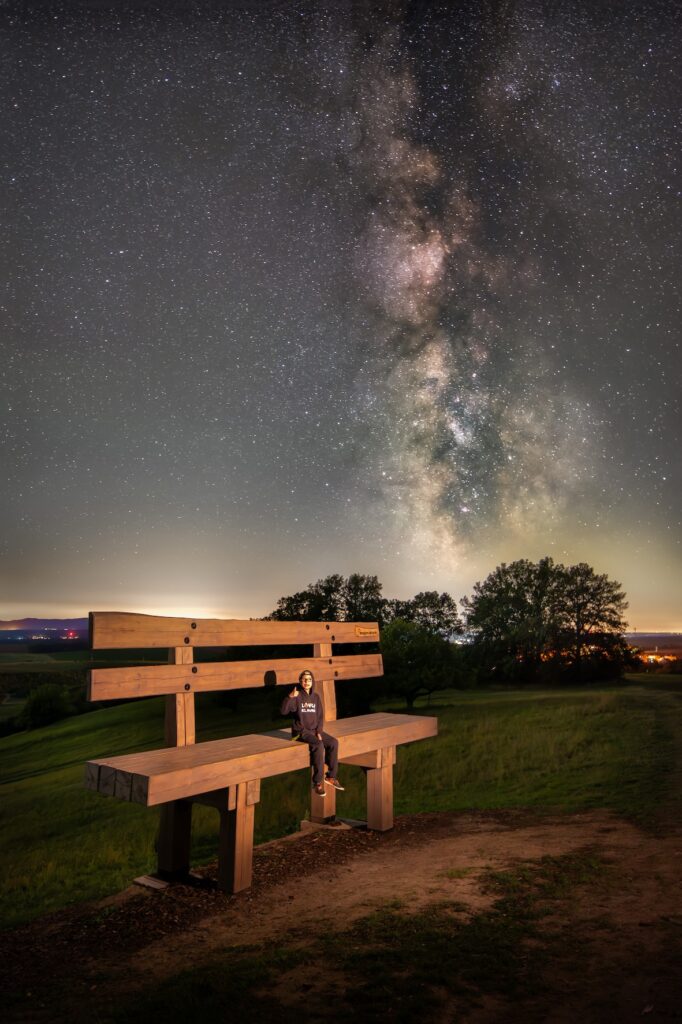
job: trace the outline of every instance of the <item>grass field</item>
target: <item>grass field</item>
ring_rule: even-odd
[[[399,749],[395,790],[396,814],[424,811],[529,807],[571,811],[603,806],[646,825],[668,796],[682,724],[682,678],[642,676],[623,686],[591,689],[496,692],[445,692],[416,712],[439,715],[440,737]],[[90,758],[162,746],[163,701],[152,699],[102,710],[0,740],[0,859],[5,884],[0,911],[2,926],[9,926],[76,901],[99,897],[125,887],[134,876],[152,870],[158,811],[97,796],[82,787],[83,765]],[[256,842],[294,831],[308,810],[309,780],[307,770],[264,781],[256,816]],[[252,706],[236,713],[210,703],[199,712],[200,740],[273,728],[272,717],[260,694]],[[195,808],[194,863],[199,864],[216,858],[216,814],[208,808]],[[339,814],[364,818],[364,776],[359,768],[343,768],[346,792],[338,797]]]
[[[13,718],[18,715],[25,703],[25,700],[16,698],[12,698],[0,704],[0,721]]]
[[[109,664],[154,664],[166,661],[166,651],[162,652],[164,657],[155,657],[153,653],[146,652],[112,651],[92,651],[84,649],[62,651],[26,653],[22,652],[0,651],[0,675],[18,672],[45,672],[83,670],[96,665],[103,667]]]

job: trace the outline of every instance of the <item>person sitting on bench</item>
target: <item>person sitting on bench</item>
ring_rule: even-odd
[[[313,769],[312,785],[315,792],[320,796],[324,795],[324,783],[338,790],[344,790],[337,777],[338,765],[338,739],[323,731],[324,715],[321,697],[314,690],[314,678],[311,672],[306,670],[299,675],[300,690],[296,686],[284,700],[281,707],[281,715],[293,715],[292,735],[295,739],[308,743]],[[328,769],[327,775],[324,779],[324,765],[326,761]]]

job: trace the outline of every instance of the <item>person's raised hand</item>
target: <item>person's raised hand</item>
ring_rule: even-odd
[[[297,697],[299,692],[297,687],[295,686],[293,690],[290,693],[288,697],[293,698]]]

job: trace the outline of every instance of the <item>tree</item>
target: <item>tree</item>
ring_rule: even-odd
[[[473,597],[463,599],[461,603],[465,611],[467,628],[474,634],[475,640],[493,669],[502,670],[504,675],[532,678],[537,674],[543,655],[553,650],[561,625],[561,613],[560,572],[548,556],[535,564],[525,559],[498,566],[482,583],[475,583]]]
[[[338,621],[344,617],[345,603],[344,590],[346,583],[342,575],[331,575],[310,585],[303,591],[279,599],[275,610],[268,618],[280,620],[326,621]]]
[[[398,618],[420,624],[430,631],[446,639],[463,632],[463,627],[458,613],[456,601],[446,592],[440,594],[436,591],[419,592],[411,599],[404,601],[396,599],[386,602],[387,606],[385,614],[389,621]]]
[[[535,679],[549,668],[574,672],[585,678],[605,678],[621,670],[626,658],[622,614],[627,605],[619,584],[596,572],[584,563],[567,568],[547,557],[536,563],[524,560],[498,566],[482,583],[475,584],[473,595],[462,600],[468,628],[473,634],[481,665],[496,677]]]
[[[18,718],[19,723],[30,729],[38,728],[67,717],[74,713],[74,709],[69,697],[66,687],[47,682],[37,686],[30,694]]]
[[[448,641],[419,623],[396,619],[384,628],[381,643],[386,679],[390,694],[404,696],[409,709],[413,707],[416,697],[423,693],[430,694],[435,691],[452,687],[457,680],[456,651]]]
[[[302,591],[290,596],[280,598],[269,618],[280,620],[328,621],[382,621],[385,601],[381,594],[382,585],[376,576],[351,574],[347,579],[337,574],[319,580]]]
[[[376,576],[353,574],[346,581],[343,589],[344,603],[344,618],[348,621],[378,621],[382,623],[385,600],[382,596],[382,585]]]
[[[595,652],[621,660],[622,655],[623,633],[627,625],[622,616],[628,605],[620,583],[611,580],[604,574],[599,575],[585,562],[567,568],[561,567],[562,621],[562,637],[571,650],[572,659],[578,675],[582,674],[583,662],[586,656],[593,656]]]

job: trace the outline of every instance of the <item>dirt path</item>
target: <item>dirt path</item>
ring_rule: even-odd
[[[425,814],[400,818],[386,835],[344,828],[310,832],[258,848],[254,861],[254,883],[249,891],[230,897],[216,890],[210,867],[199,883],[152,892],[134,886],[99,903],[79,906],[0,935],[0,982],[7,1021],[88,1023],[219,1021],[303,1023],[329,1018],[360,1021],[551,1022],[558,1024],[681,1020],[682,1011],[682,721],[673,713],[667,721],[676,738],[677,760],[654,827],[645,831],[604,811],[554,816],[520,811]]]
[[[513,813],[481,814],[429,814],[399,819],[393,832],[379,835],[353,830],[325,830],[263,847],[257,852],[253,890],[229,898],[208,887],[174,887],[161,894],[132,889],[103,903],[34,923],[7,936],[1,959],[9,975],[2,988],[17,995],[11,1020],[112,1020],[112,1008],[156,991],[187,969],[196,969],[245,946],[296,950],[296,960],[320,964],[319,937],[351,932],[377,910],[397,914],[396,922],[429,920],[430,908],[448,906],[460,922],[488,921],[501,895],[490,883],[491,873],[578,856],[587,851],[602,867],[587,880],[574,879],[567,891],[544,907],[539,933],[526,942],[531,961],[539,949],[536,984],[524,985],[512,995],[496,992],[494,963],[488,992],[484,981],[476,992],[436,991],[440,1020],[596,1021],[672,1020],[682,1018],[682,829],[670,821],[666,835],[651,835],[603,811],[550,818]],[[295,975],[285,968],[267,985],[268,1017],[283,1020],[312,1020],[331,999],[355,1019],[380,1019],[359,1014],[347,960],[328,963],[306,990],[303,1014]],[[384,1019],[404,1019],[390,1010]]]

